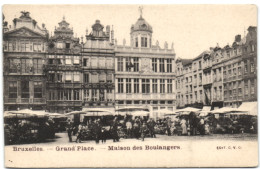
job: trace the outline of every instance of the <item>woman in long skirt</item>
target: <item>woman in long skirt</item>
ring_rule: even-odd
[[[182,131],[182,135],[187,135],[187,129],[186,122],[185,118],[183,118],[180,123],[181,123]]]

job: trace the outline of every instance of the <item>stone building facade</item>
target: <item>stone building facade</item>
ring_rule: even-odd
[[[257,79],[256,81],[257,73],[257,32],[256,27],[249,26],[248,33],[242,39],[241,35],[236,35],[234,41],[231,46],[227,45],[222,48],[217,45],[216,47],[210,49],[210,51],[205,51],[200,55],[187,64],[182,63],[183,58],[176,61],[176,77],[176,93],[177,91],[176,99],[178,106],[194,106],[193,103],[200,102],[202,97],[202,105],[210,105],[212,109],[220,108],[224,106],[227,107],[239,107],[244,102],[253,101],[257,101]],[[198,75],[200,76],[200,72],[198,70],[198,62],[201,61],[202,67],[202,88],[196,90]],[[182,98],[184,87],[186,88],[185,92],[186,100]],[[198,99],[198,91],[203,92]],[[184,80],[184,84],[180,81]]]
[[[104,26],[97,19],[95,23],[92,27],[92,31],[88,34],[88,30],[86,33],[86,43],[83,44],[82,53],[82,67],[83,73],[82,71],[83,81],[82,89],[83,103],[83,108],[114,108],[115,82],[114,71],[115,63],[114,65],[115,54],[112,41],[111,43],[111,33],[113,36],[113,31],[114,30],[110,31],[110,26],[107,26],[104,32]]]
[[[42,27],[39,27],[36,20],[32,19],[29,12],[23,11],[20,17],[13,20],[13,26],[8,28],[6,23],[4,28],[3,41],[3,51],[4,71],[3,69],[4,77],[4,110],[17,110],[26,108],[30,109],[43,110],[46,108],[46,77],[43,69],[46,59],[47,45],[48,37],[48,33],[46,29],[44,24],[42,24]]]
[[[72,28],[69,27],[69,23],[66,21],[65,16],[56,29],[55,27],[54,35],[49,38],[48,45],[48,51],[45,69],[47,81],[47,110],[51,112],[57,112],[61,113],[68,112],[75,110],[82,110],[82,85],[83,81],[82,74],[82,65],[81,46],[79,38],[75,37]]]
[[[164,49],[160,48],[158,40],[154,46],[152,43],[152,36],[153,30],[151,25],[141,16],[133,26],[132,24],[130,35],[131,42],[130,46],[126,46],[125,40],[123,41],[123,45],[118,45],[116,41],[115,46],[115,107],[118,108],[130,106],[142,106],[148,108],[153,112],[152,116],[158,117],[158,110],[165,109],[173,110],[176,106],[175,87],[175,53],[172,45],[170,50],[166,41],[164,45]]]

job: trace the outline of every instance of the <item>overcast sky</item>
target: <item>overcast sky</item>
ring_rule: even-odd
[[[257,8],[253,5],[143,5],[143,17],[153,28],[153,44],[155,44],[157,39],[162,47],[164,47],[164,42],[167,41],[170,48],[173,41],[176,54],[176,57],[187,58],[194,58],[204,51],[209,49],[209,47],[215,47],[218,42],[221,48],[222,47],[227,44],[231,44],[234,40],[235,35],[240,34],[244,37],[244,31],[250,26],[257,26]],[[138,8],[140,5],[69,5],[65,6],[57,5],[47,5],[41,6],[37,5],[33,6],[27,5],[20,6],[11,5],[3,7],[3,12],[6,20],[12,25],[12,20],[16,17],[20,17],[20,11],[28,11],[31,13],[31,17],[37,21],[40,27],[44,22],[49,32],[53,33],[54,29],[65,15],[66,21],[70,23],[70,27],[73,27],[74,32],[78,37],[85,36],[87,27],[90,33],[91,27],[98,18],[104,26],[113,24],[115,32],[115,37],[120,45],[123,43],[123,39],[125,38],[128,45],[130,41],[130,26],[136,22],[140,15]]]

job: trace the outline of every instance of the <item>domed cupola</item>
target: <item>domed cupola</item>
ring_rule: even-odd
[[[142,16],[142,12],[143,8],[139,6],[140,16],[136,23],[135,24],[131,26],[131,34],[130,32],[131,38],[131,45],[132,47],[145,48],[150,48],[152,43],[152,35],[153,31],[152,27]]]
[[[153,33],[152,27],[150,26],[148,22],[146,22],[146,21],[141,15],[140,17],[135,24],[136,25],[132,25],[131,28],[131,33],[135,32],[136,31],[146,31],[152,33]]]

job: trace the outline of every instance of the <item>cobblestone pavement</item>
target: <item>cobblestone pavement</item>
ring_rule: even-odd
[[[201,136],[200,135],[194,136],[173,136],[161,135],[157,135],[156,138],[145,138],[144,142],[148,142],[151,143],[156,142],[171,141],[175,142],[196,141],[204,141],[202,142],[209,141],[236,141],[257,141],[257,136],[258,135],[254,134],[242,133],[244,134],[217,134]],[[73,141],[72,143],[68,142],[68,138],[67,133],[63,132],[65,133],[56,133],[54,139],[50,139],[45,142],[41,143],[37,143],[37,145],[56,145],[71,144],[75,144],[76,137],[74,135],[73,137]],[[139,139],[140,140],[133,138],[129,139],[125,139],[121,138],[119,143],[127,143],[129,142],[134,143],[143,142]],[[83,142],[78,144],[88,144],[93,145],[91,144],[96,144],[94,140],[91,140],[87,141],[81,141]],[[110,138],[109,140],[107,140],[106,144],[113,144],[113,142]],[[101,142],[98,144],[102,144]]]

